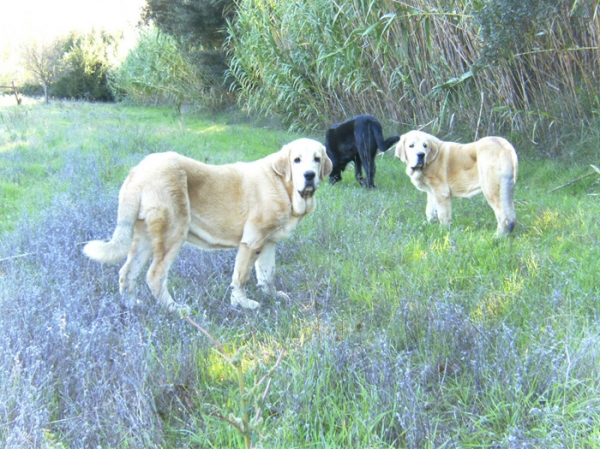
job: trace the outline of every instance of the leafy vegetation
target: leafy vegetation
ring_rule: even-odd
[[[166,108],[144,109],[116,105],[55,102],[48,106],[29,105],[0,108],[0,364],[0,445],[4,447],[245,447],[249,434],[255,447],[406,448],[471,447],[596,447],[600,445],[599,256],[600,177],[594,175],[553,191],[593,170],[568,158],[541,160],[531,144],[518,146],[521,168],[516,192],[518,225],[513,238],[494,240],[494,215],[482,198],[455,201],[453,229],[424,224],[425,197],[408,182],[403,165],[389,154],[377,159],[377,191],[366,191],[349,178],[318,191],[318,207],[278,249],[277,284],[293,298],[288,304],[260,296],[260,289],[248,289],[263,304],[256,313],[230,308],[227,291],[235,256],[233,251],[203,252],[186,246],[170,272],[173,295],[196,310],[192,318],[218,340],[228,354],[243,354],[238,370],[217,352],[210,341],[186,320],[177,320],[156,303],[140,280],[138,304],[123,304],[118,293],[118,266],[101,266],[86,259],[80,249],[86,240],[111,236],[119,188],[129,168],[150,152],[173,150],[212,164],[258,159],[299,135],[231,122],[231,117],[176,115]],[[256,385],[276,365],[265,402],[241,401],[239,372],[246,386]],[[250,417],[262,412],[252,434],[240,433],[219,416],[237,415],[242,402]],[[598,144],[581,140],[580,146]]]
[[[33,95],[37,94],[37,87],[43,87],[46,102],[50,101],[49,96],[72,99],[83,99],[91,101],[110,101],[114,99],[111,91],[108,86],[108,72],[113,69],[115,56],[118,44],[118,38],[102,31],[91,31],[87,33],[72,32],[65,36],[58,37],[50,43],[40,43],[32,42],[24,46],[22,57],[25,66],[32,75],[34,81],[38,86],[29,83],[22,89],[25,94]]]
[[[65,72],[52,86],[51,94],[59,98],[78,99],[97,101],[113,101],[114,97],[108,85],[109,71],[113,69],[117,43],[117,38],[102,31],[95,31],[85,34],[72,32],[65,39],[62,46],[62,62],[65,67]]]
[[[127,99],[140,104],[151,102],[155,104],[173,104],[179,111],[185,100],[201,97],[202,86],[199,82],[199,73],[186,60],[182,55],[176,42],[172,37],[153,28],[149,28],[142,31],[139,36],[136,48],[131,51],[123,62],[115,71],[110,82],[118,99]]]
[[[542,154],[557,156],[574,143],[568,131],[583,125],[587,130],[597,117],[599,108],[598,74],[598,5],[596,1],[554,0],[550,1],[528,0],[437,0],[433,1],[355,0],[331,2],[325,0],[276,2],[268,0],[247,0],[239,3],[237,18],[229,24],[230,68],[238,86],[241,105],[250,109],[280,116],[285,124],[295,129],[322,129],[349,116],[367,112],[388,123],[427,127],[435,134],[469,135],[472,140],[481,135],[516,133],[539,145]]]

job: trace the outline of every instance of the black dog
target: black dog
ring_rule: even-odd
[[[333,164],[333,169],[330,175],[330,183],[334,184],[342,179],[341,173],[349,162],[353,161],[355,166],[355,175],[358,182],[368,188],[374,188],[375,164],[375,157],[378,149],[383,152],[387,151],[392,145],[399,141],[399,136],[392,136],[384,141],[381,123],[377,119],[369,115],[358,115],[346,121],[332,125],[326,133],[326,151]],[[362,169],[363,165],[366,173],[366,181],[362,175]]]

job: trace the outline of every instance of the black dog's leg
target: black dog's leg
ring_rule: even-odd
[[[330,184],[334,184],[342,180],[342,172],[345,168],[347,164],[341,164],[337,162],[333,164],[333,168],[331,174],[330,172],[329,180]]]
[[[341,175],[341,171],[338,170],[337,172],[332,171],[330,174],[329,181],[332,185],[340,181],[341,181],[342,177]]]
[[[369,155],[367,158],[368,162],[369,163],[364,165],[366,165],[365,170],[367,178],[366,179],[366,187],[369,188],[375,188],[374,180],[376,168],[375,167],[375,163],[374,156],[369,159]]]
[[[368,188],[375,188],[374,182],[375,168],[375,164],[374,160],[375,154],[371,147],[376,145],[372,137],[371,131],[368,126],[355,131],[355,139],[359,155],[356,157],[361,161],[365,171],[366,179],[362,178],[362,170],[361,173],[361,179],[359,182],[364,186]]]
[[[362,171],[362,166],[361,159],[359,154],[357,154],[354,158],[355,173],[355,177],[358,182],[363,186],[365,185],[365,179],[363,178]]]

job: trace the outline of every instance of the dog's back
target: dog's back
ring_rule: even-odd
[[[374,188],[375,164],[374,159],[378,151],[385,152],[399,140],[399,136],[393,136],[384,140],[382,126],[376,118],[366,114],[361,114],[339,123],[333,125],[327,130],[325,142],[326,151],[333,163],[333,169],[329,182],[334,183],[341,180],[341,173],[349,162],[354,162],[356,179],[363,185]],[[363,167],[366,175],[366,181],[362,176]]]

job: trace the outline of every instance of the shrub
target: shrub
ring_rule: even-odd
[[[81,99],[93,101],[113,101],[114,97],[108,85],[107,77],[112,65],[112,58],[116,43],[116,38],[102,31],[93,31],[86,34],[81,34],[74,32],[70,33],[61,43],[65,68],[64,72],[51,86],[50,92],[54,97]]]
[[[207,106],[211,109],[218,109],[220,104],[228,101],[212,88],[216,83],[215,78],[220,70],[212,70],[210,66],[219,66],[219,53],[210,53],[207,57],[210,61],[205,61],[206,71],[193,64],[183,55],[179,45],[174,38],[154,28],[145,28],[139,35],[137,46],[129,53],[124,61],[114,72],[111,78],[111,88],[116,98],[121,100],[125,99],[142,104],[155,103],[164,103],[172,105],[180,110],[184,102]]]

